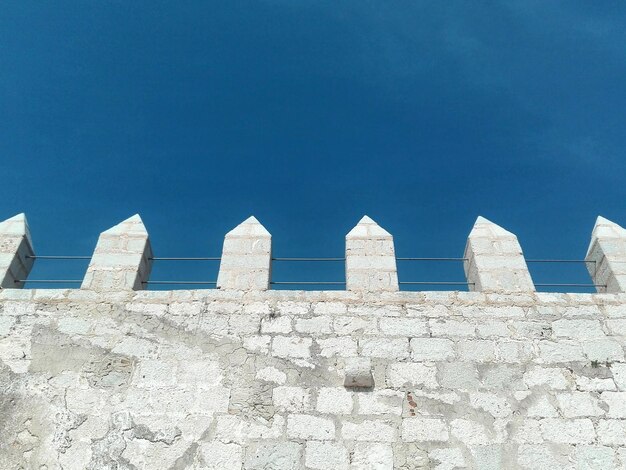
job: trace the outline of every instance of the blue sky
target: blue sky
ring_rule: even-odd
[[[541,1],[462,2],[282,1],[198,2],[112,1],[100,2],[7,0],[0,5],[0,169],[0,218],[27,212],[37,254],[91,254],[99,233],[138,211],[149,229],[156,256],[219,256],[224,233],[253,213],[273,235],[275,256],[343,256],[345,234],[366,213],[395,235],[397,256],[462,256],[465,240],[476,217],[481,214],[517,234],[528,258],[584,258],[595,216],[601,215],[626,226],[626,29],[626,6],[623,2]],[[276,265],[274,280],[343,280],[342,264],[332,266]],[[153,278],[215,280],[216,264],[156,264]],[[463,280],[461,266],[400,266],[401,280]],[[536,282],[589,282],[581,266],[531,267]],[[76,262],[38,262],[31,278],[81,278],[86,266]]]

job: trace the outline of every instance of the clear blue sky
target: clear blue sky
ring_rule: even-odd
[[[99,233],[138,211],[149,229],[156,256],[219,256],[224,233],[253,213],[273,235],[275,256],[343,256],[344,235],[366,213],[395,235],[397,256],[460,256],[475,217],[481,214],[517,234],[528,258],[583,258],[597,214],[626,226],[626,5],[622,2],[544,1],[471,2],[459,1],[237,1],[233,2],[81,1],[34,2],[6,0],[0,6],[0,217],[26,211],[38,254],[91,254]],[[343,280],[342,266],[299,266],[276,266],[275,280]],[[460,266],[401,267],[401,280],[464,280]],[[215,279],[215,264],[157,266],[152,278]],[[78,262],[38,262],[31,277],[81,278],[85,267]],[[534,268],[535,282],[589,282],[581,267]]]

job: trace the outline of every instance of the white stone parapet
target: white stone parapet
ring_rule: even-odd
[[[346,236],[346,286],[348,291],[399,291],[394,244],[392,235],[366,215],[360,221]]]
[[[148,234],[140,216],[136,215],[101,233],[82,284],[81,288],[95,290],[141,290],[145,288],[151,269],[153,256]]]
[[[270,285],[272,248],[271,235],[255,217],[251,216],[232,230],[226,234],[224,242],[216,288],[238,290],[268,290]]]
[[[24,282],[15,282],[26,279],[34,263],[34,259],[29,257],[34,256],[34,252],[28,225],[25,215],[21,213],[0,223],[0,288],[23,288]]]
[[[597,287],[598,292],[617,293],[626,292],[626,229],[613,222],[602,217],[598,217],[592,233],[590,245],[585,259],[588,271]]]
[[[464,257],[464,269],[470,291],[495,292],[533,292],[535,288],[519,243],[516,236],[490,221],[479,216],[476,221],[467,241]]]
[[[145,227],[138,214],[103,232],[100,236],[83,280],[33,279],[39,283],[82,283],[80,288],[96,291],[141,290],[147,287],[153,259],[151,244]],[[535,292],[535,288],[517,237],[512,233],[482,217],[478,217],[468,237],[463,260],[469,290],[480,292],[513,293]],[[345,237],[345,251],[346,289],[350,295],[393,293],[399,291],[399,285],[393,236],[370,218],[365,215]],[[225,235],[216,288],[229,291],[264,291],[270,289],[272,264],[272,235],[252,216]],[[626,293],[626,229],[602,217],[598,217],[585,260],[593,281],[599,293]],[[65,258],[66,256],[35,256],[28,225],[24,213],[0,222],[0,289],[23,288],[36,258]],[[214,281],[190,280],[188,284],[210,284]],[[285,283],[303,284],[297,280],[289,280]],[[407,284],[416,283],[414,279],[407,279]],[[67,257],[78,258],[71,252]],[[165,284],[176,282],[160,281]],[[560,284],[565,287],[573,284]]]

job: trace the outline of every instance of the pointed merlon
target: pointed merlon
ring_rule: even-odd
[[[346,236],[346,288],[350,291],[365,291],[370,292],[399,291],[394,244],[392,235],[381,227],[368,216],[364,216],[359,222]]]
[[[535,290],[521,247],[516,236],[485,218],[479,216],[474,224],[467,241],[464,257],[464,269],[470,291],[495,292],[531,292]]]
[[[25,283],[17,281],[24,281],[30,272],[34,263],[34,251],[29,229],[25,214],[21,213],[0,223],[0,288],[22,288]]]
[[[255,217],[251,216],[228,233],[225,237],[217,282],[217,287],[221,289],[240,290],[266,290],[270,288],[272,246],[271,241],[271,235]]]
[[[585,259],[585,263],[598,292],[617,293],[626,292],[626,229],[608,219],[598,216],[592,232],[591,241]]]
[[[119,290],[140,290],[145,289],[150,273],[152,265],[152,249],[147,231],[139,215],[134,215],[115,226],[101,233],[81,287],[87,289],[104,291]]]

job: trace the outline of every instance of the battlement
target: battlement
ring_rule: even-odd
[[[519,242],[515,235],[483,217],[478,217],[469,235],[462,260],[469,291],[512,293],[535,292],[535,287]],[[154,258],[148,232],[138,214],[101,233],[80,288],[101,291],[143,290],[149,282]],[[345,284],[348,291],[371,292],[397,292],[402,282],[398,277],[393,236],[370,218],[365,215],[346,236],[345,255]],[[272,236],[253,215],[228,233],[224,241],[216,287],[223,290],[262,291],[270,289],[272,266]],[[593,284],[598,292],[609,293],[626,292],[626,229],[602,217],[597,218],[585,260]],[[0,223],[0,288],[23,288],[36,258],[25,214],[19,214]]]
[[[0,396],[3,424],[0,428],[0,468],[261,470],[474,469],[626,469],[626,298],[625,287],[626,231],[608,220],[598,217],[586,259],[595,266],[592,277],[606,292],[587,294],[536,292],[516,236],[480,216],[469,235],[463,260],[470,291],[400,291],[393,236],[366,216],[346,236],[346,290],[295,291],[271,290],[272,242],[270,233],[252,216],[225,236],[216,289],[144,291],[154,259],[148,233],[139,216],[133,216],[101,234],[80,289],[20,289],[36,257],[25,216],[19,215],[0,224]]]

